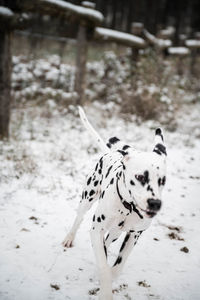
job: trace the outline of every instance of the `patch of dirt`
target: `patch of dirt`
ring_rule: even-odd
[[[180,240],[178,241],[183,241],[185,240],[176,233],[172,232],[168,234],[168,237],[171,239]]]
[[[60,287],[56,284],[50,284],[51,288],[55,289],[56,290],[60,290]]]
[[[190,252],[188,251],[190,250],[186,247],[184,247],[179,250],[186,253]]]
[[[118,293],[128,288],[128,285],[126,284],[121,284],[119,287],[119,288],[112,289],[114,290],[111,292],[115,293]]]
[[[151,285],[147,284],[148,283],[144,280],[142,281],[137,282],[139,286],[147,288],[151,287]]]
[[[96,288],[89,290],[88,294],[91,295],[97,295],[97,292],[101,289],[97,288]]]

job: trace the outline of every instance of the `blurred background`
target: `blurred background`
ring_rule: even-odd
[[[99,101],[118,104],[121,112],[127,114],[134,114],[143,119],[157,118],[173,130],[175,125],[174,114],[182,103],[199,101],[200,93],[199,87],[200,9],[200,2],[196,0],[173,1],[167,0],[128,0],[124,1],[120,0],[76,1],[52,1],[1,0],[0,18],[1,30],[0,66],[1,70],[0,83],[2,88],[0,122],[0,134],[2,138],[9,136],[10,108],[17,108],[27,102],[42,103],[49,99],[53,100],[66,108],[70,105],[84,104],[86,102]]]

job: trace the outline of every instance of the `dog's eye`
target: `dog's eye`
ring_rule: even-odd
[[[135,178],[140,182],[143,184],[147,183],[146,182],[146,179],[144,175],[135,175]]]

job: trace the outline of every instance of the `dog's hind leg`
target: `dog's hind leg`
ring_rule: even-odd
[[[119,254],[112,268],[112,274],[113,278],[117,278],[120,273],[132,249],[136,244],[138,239],[142,232],[143,231],[135,232],[129,231],[126,235],[124,239],[120,249]]]

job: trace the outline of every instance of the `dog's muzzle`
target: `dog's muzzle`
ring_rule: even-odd
[[[160,210],[161,206],[161,200],[157,199],[153,199],[151,198],[147,200],[148,206],[147,210],[146,212],[149,217],[154,217],[159,210]]]

